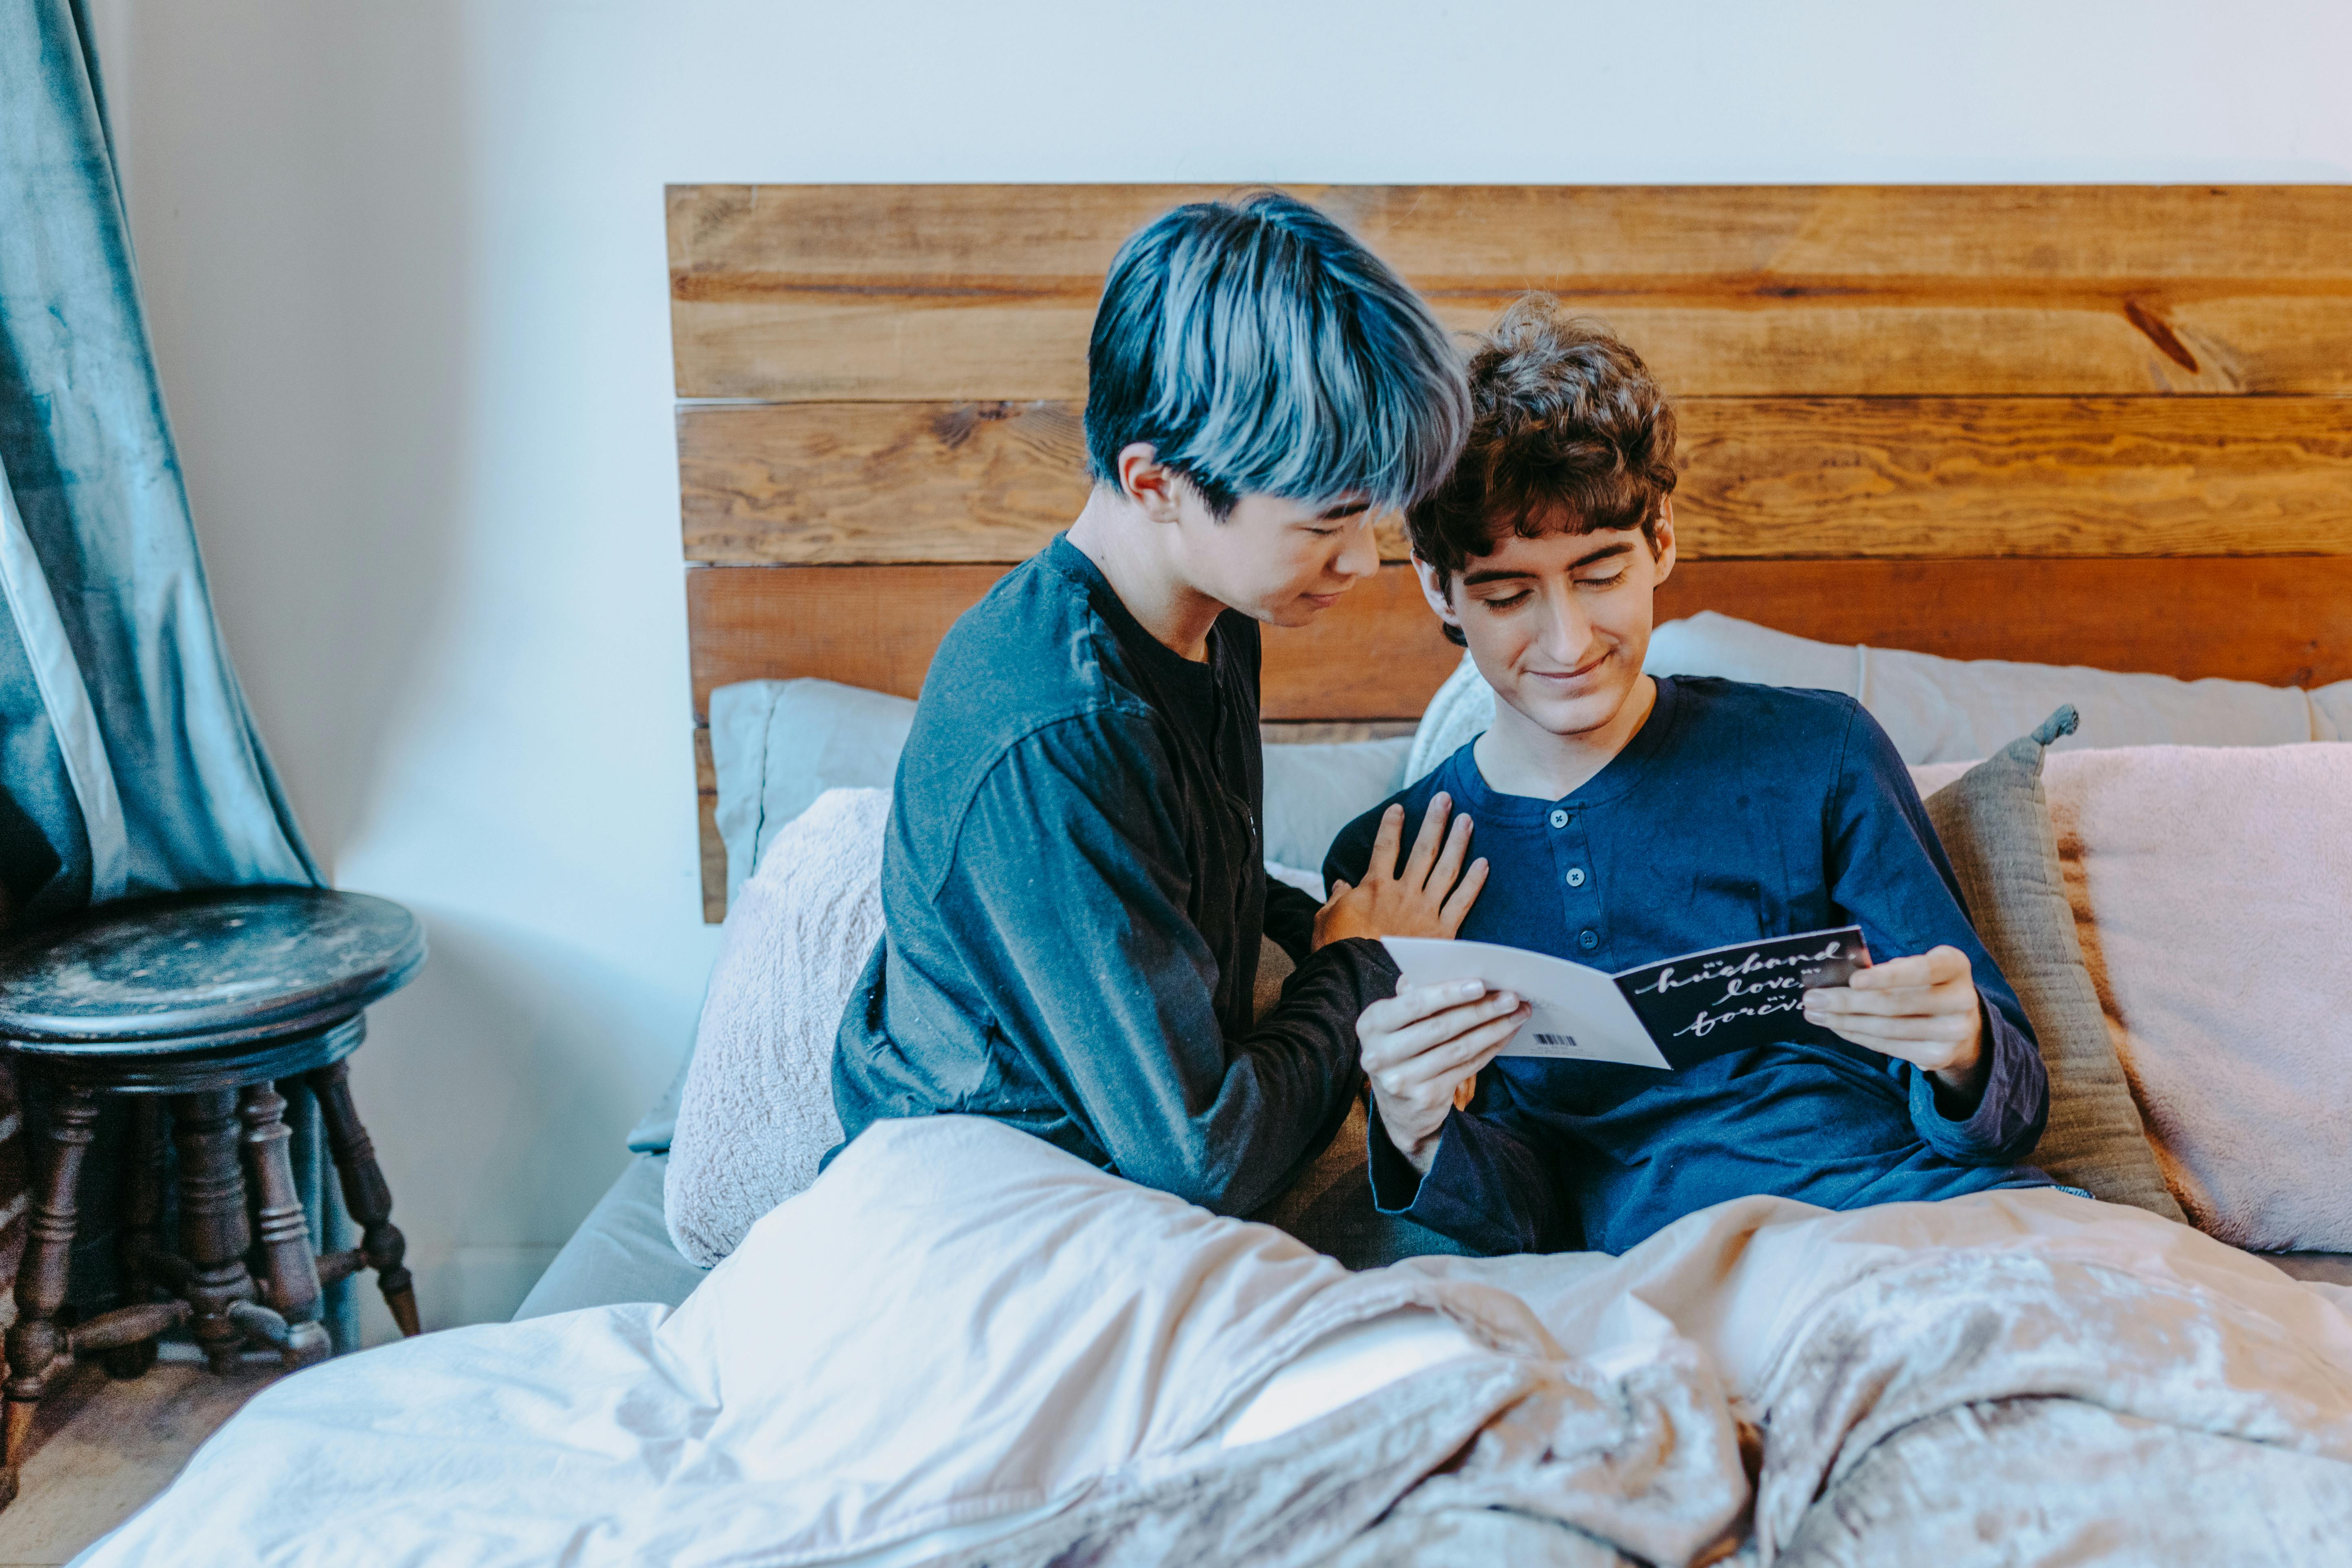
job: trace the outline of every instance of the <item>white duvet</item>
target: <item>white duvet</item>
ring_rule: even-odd
[[[1747,1199],[1695,1215],[1624,1256],[1424,1260],[1354,1276],[1268,1227],[1222,1218],[1105,1174],[992,1121],[939,1118],[872,1129],[811,1190],[775,1210],[681,1308],[619,1307],[434,1334],[321,1365],[266,1390],[205,1446],[170,1491],[79,1561],[90,1565],[890,1563],[920,1561],[1551,1562],[1936,1562],[2333,1561],[2352,1530],[2352,1322],[2334,1298],[2180,1226],[2048,1190],[1832,1215],[1784,1200]]]

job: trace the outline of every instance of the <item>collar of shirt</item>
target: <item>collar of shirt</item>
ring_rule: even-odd
[[[1044,553],[1048,565],[1086,589],[1091,605],[1131,658],[1144,665],[1181,700],[1196,709],[1204,721],[1213,723],[1219,682],[1226,661],[1224,622],[1229,612],[1220,615],[1208,637],[1209,659],[1198,662],[1188,659],[1155,637],[1137,620],[1092,559],[1069,542],[1066,532],[1056,534]]]
[[[1457,810],[1467,810],[1475,819],[1504,824],[1535,825],[1555,809],[1576,809],[1610,804],[1637,789],[1645,780],[1672,739],[1679,707],[1678,685],[1674,676],[1658,676],[1656,704],[1633,738],[1591,779],[1557,801],[1498,792],[1487,784],[1476,763],[1474,742],[1460,748],[1441,768],[1440,784],[1453,798]]]

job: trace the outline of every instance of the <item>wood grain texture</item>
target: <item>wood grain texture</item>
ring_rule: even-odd
[[[1660,593],[1655,612],[1661,621],[1710,609],[1819,640],[1914,650],[1957,658],[1997,658],[2155,673],[2183,679],[2215,677],[2310,687],[2352,678],[2352,557],[2244,557],[2241,558],[2040,559],[1949,561],[1726,561],[1688,563]]]
[[[932,655],[956,617],[980,598],[1006,569],[1001,566],[923,564],[885,567],[711,567],[688,569],[686,578],[694,722],[707,726],[709,694],[715,687],[746,679],[815,677],[910,698],[917,696]]]
[[[93,1360],[74,1366],[37,1411],[32,1453],[22,1476],[22,1494],[0,1517],[0,1563],[9,1567],[66,1564],[170,1485],[199,1447],[247,1401],[278,1377],[277,1369],[247,1365],[226,1378],[184,1362],[157,1365],[134,1381],[115,1382]]]
[[[1068,403],[814,404],[681,407],[677,416],[685,558],[716,563],[828,563],[899,561],[1013,563],[1027,558],[1076,516],[1087,493],[1081,410]]]
[[[2352,393],[2352,187],[1295,187],[1353,228],[1427,296],[1449,326],[1476,331],[1523,289],[1542,288],[1609,321],[1684,395],[2127,395],[2181,392]],[[1082,398],[1086,338],[1107,264],[1127,234],[1177,202],[1227,195],[1226,186],[672,186],[668,208],[676,383],[681,397],[971,400]]]
[[[728,906],[728,870],[725,846],[716,820],[717,782],[709,731],[706,723],[698,723],[693,734],[698,800],[698,833],[699,883],[705,923],[722,921]]]
[[[1330,744],[1409,738],[1417,728],[1417,720],[1387,721],[1267,721],[1261,723],[1261,739],[1263,744]]]
[[[1820,640],[1913,649],[1960,658],[2002,658],[2308,686],[2352,678],[2352,556],[2234,558],[1767,561],[1687,562],[1659,595],[1660,620],[1711,609]],[[856,567],[711,567],[688,573],[695,718],[703,722],[710,689],[736,680],[814,676],[912,697],[946,629],[1002,573],[987,564]],[[1305,630],[1266,632],[1262,716],[1270,721],[1395,720],[1413,717],[1460,656],[1442,639],[1405,567],[1389,566]]]
[[[866,567],[709,567],[688,572],[688,619],[695,721],[707,726],[709,691],[744,679],[815,677],[909,697],[917,696],[930,659],[956,617],[982,596],[1005,569],[993,565],[933,565]],[[1262,716],[1270,721],[1412,719],[1459,659],[1423,603],[1409,568],[1391,566],[1358,588],[1306,629],[1266,628],[1261,683]]]
[[[2126,398],[1685,399],[1679,405],[1685,473],[1676,503],[1680,548],[1692,558],[2352,553],[2352,399],[2290,398]],[[1079,410],[1071,404],[782,404],[681,408],[678,427],[685,555],[717,563],[1008,563],[1027,558],[1075,516],[1087,493]],[[1380,524],[1384,560],[1407,555],[1401,519]]]
[[[28,1140],[21,1100],[13,1067],[0,1061],[0,1328],[14,1321],[13,1284],[26,1244],[29,1215],[30,1174],[27,1158]]]

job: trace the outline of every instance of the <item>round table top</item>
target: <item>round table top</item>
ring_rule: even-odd
[[[0,1042],[38,1054],[169,1050],[330,1026],[407,983],[426,955],[423,929],[407,910],[384,899],[305,887],[269,886],[211,890],[103,906],[66,922],[38,928],[0,947]]]

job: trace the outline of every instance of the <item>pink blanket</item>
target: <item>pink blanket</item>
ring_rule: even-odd
[[[2152,747],[2052,754],[2044,778],[2084,956],[2169,1184],[2199,1227],[2248,1249],[2352,1251],[2352,743],[2257,749]]]

